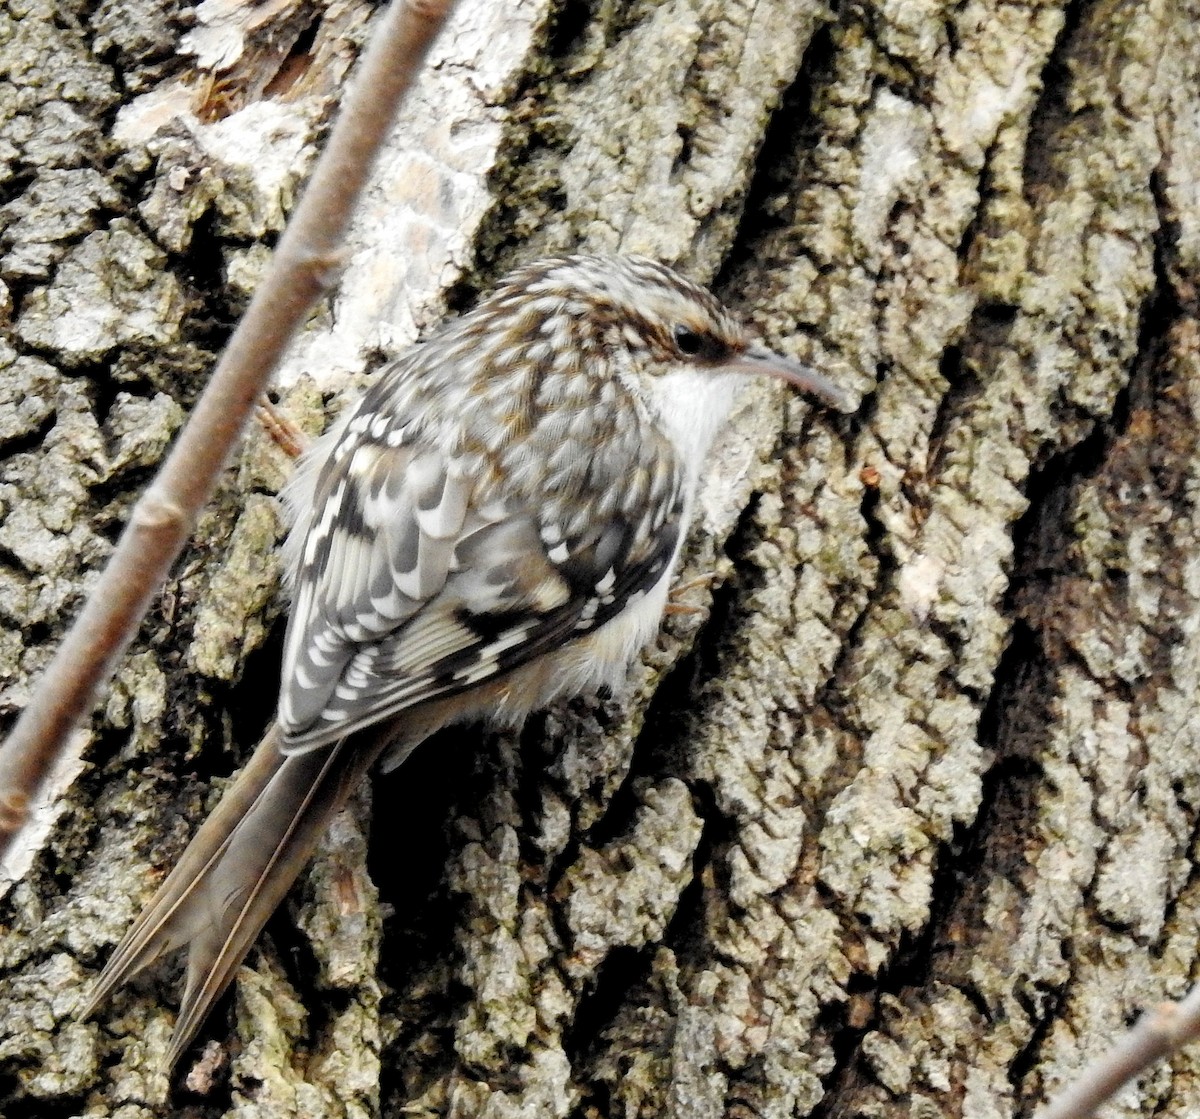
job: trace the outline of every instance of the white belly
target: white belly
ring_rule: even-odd
[[[658,581],[643,597],[593,632],[569,642],[556,652],[547,655],[551,670],[544,682],[536,706],[541,706],[557,698],[582,693],[594,693],[603,687],[616,691],[625,683],[630,665],[658,631],[673,575],[673,561]]]

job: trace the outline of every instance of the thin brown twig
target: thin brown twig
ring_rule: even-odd
[[[1089,1063],[1074,1081],[1058,1093],[1045,1108],[1036,1113],[1035,1119],[1085,1119],[1129,1081],[1158,1061],[1200,1037],[1200,985],[1178,1003],[1164,1002],[1149,1009],[1131,1030],[1106,1052]]]
[[[98,687],[111,675],[213,490],[218,476],[281,355],[303,319],[333,279],[349,217],[401,101],[414,79],[454,0],[395,0],[366,50],[351,91],[303,197],[280,240],[272,265],[230,341],[189,421],[151,485],[138,502],[106,568],[7,741],[0,748],[0,859],[28,816],[29,805],[72,727],[92,708]]]

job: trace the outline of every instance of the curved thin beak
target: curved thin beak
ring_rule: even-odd
[[[742,354],[721,363],[721,367],[731,372],[752,375],[768,375],[784,381],[808,395],[843,413],[852,413],[856,406],[848,394],[841,388],[809,366],[775,353],[759,345],[752,345]]]

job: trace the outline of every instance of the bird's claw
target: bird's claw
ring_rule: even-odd
[[[265,395],[260,398],[256,411],[256,417],[269,437],[290,458],[296,459],[308,448],[309,439],[291,420],[284,411],[276,406]]]

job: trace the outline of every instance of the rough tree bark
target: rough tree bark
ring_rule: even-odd
[[[361,214],[342,289],[313,320],[280,378],[285,406],[314,431],[347,383],[522,259],[572,247],[654,253],[712,282],[776,344],[818,363],[865,398],[856,417],[833,419],[767,390],[753,393],[713,467],[683,578],[714,577],[688,595],[703,611],[671,618],[624,697],[553,710],[516,740],[444,734],[345,814],[208,1029],[169,1105],[157,1061],[171,1029],[175,968],[163,965],[88,1023],[75,1018],[90,979],[269,717],[279,628],[276,491],[287,465],[260,434],[251,438],[78,749],[0,907],[0,1110],[18,1115],[399,1115],[620,1117],[1013,1116],[1026,1113],[1151,1001],[1180,995],[1197,978],[1200,634],[1197,257],[1200,252],[1200,4],[1178,0],[1017,3],[522,0],[463,6]],[[172,0],[12,0],[0,14],[3,307],[9,328],[0,348],[0,703],[18,709],[203,377],[290,206],[372,14],[359,0],[185,6]],[[1197,1054],[1186,1052],[1122,1093],[1109,1115],[1193,1116],[1200,1107]]]

